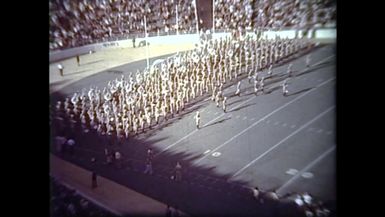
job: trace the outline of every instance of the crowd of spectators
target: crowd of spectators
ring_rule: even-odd
[[[61,184],[54,178],[50,177],[51,188],[50,203],[50,210],[51,216],[58,217],[85,216],[93,217],[110,216],[116,216],[112,213],[111,213],[92,203],[78,194],[76,190],[70,189]]]
[[[144,22],[146,16],[147,32],[151,35],[175,34],[178,28],[180,33],[196,33],[195,0],[156,0],[150,1],[140,0],[136,1],[114,0],[78,0],[74,1],[64,0],[53,0],[49,2],[50,24],[50,50],[63,49],[113,40],[125,39],[136,36],[143,36],[145,31]],[[215,0],[215,29],[220,30],[242,30],[296,28],[308,28],[326,25],[335,21],[336,17],[336,3],[332,0],[311,0],[305,1],[293,0]]]
[[[49,2],[50,28],[49,34],[50,38],[50,50],[62,49],[81,46],[88,44],[120,39],[126,39],[138,35],[142,37],[145,31],[144,18],[146,16],[147,30],[148,34],[167,34],[171,32],[176,32],[176,9],[178,6],[179,32],[188,33],[195,31],[195,22],[194,5],[192,1],[184,0],[157,0],[151,1],[139,0],[135,1],[115,0],[78,0],[74,1],[66,0],[53,0]]]
[[[292,0],[215,0],[215,28],[224,30],[259,29],[273,29],[277,30],[285,28],[310,28],[319,26],[323,26],[329,23],[333,23],[336,18],[336,1],[330,0],[306,0],[308,1]]]

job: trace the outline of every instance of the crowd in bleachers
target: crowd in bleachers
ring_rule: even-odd
[[[84,198],[78,194],[76,190],[68,188],[60,183],[54,178],[50,177],[51,188],[50,199],[50,216],[59,217],[70,217],[81,216],[85,217],[86,216],[92,217],[113,216],[117,216],[108,211],[103,209]]]
[[[49,2],[50,24],[50,48],[51,50],[75,47],[93,43],[102,42],[110,40],[124,39],[138,35],[143,36],[145,31],[144,22],[144,16],[146,16],[148,34],[163,34],[171,32],[176,32],[176,8],[178,3],[179,30],[184,33],[187,33],[196,31],[195,24],[194,5],[192,1],[184,0],[157,0],[151,1],[139,0],[135,1],[117,0],[79,0],[75,1],[63,0],[54,0]]]
[[[316,26],[324,26],[325,24],[332,23],[336,18],[336,2],[332,0],[307,0],[309,1],[291,0],[215,0],[215,28],[218,29],[228,30],[235,29],[273,29],[277,30],[285,28],[310,28]]]
[[[111,40],[124,39],[138,35],[143,36],[145,31],[144,26],[144,16],[147,21],[147,32],[151,35],[175,34],[177,29],[182,33],[192,33],[196,32],[195,4],[193,0],[159,0],[149,1],[141,0],[135,1],[113,0],[86,0],[68,1],[54,0],[49,2],[50,24],[50,50],[62,49]],[[215,29],[220,30],[242,30],[296,28],[309,28],[315,26],[323,26],[336,20],[336,6],[334,0],[311,0],[307,1],[277,0],[215,0]],[[175,24],[178,17],[178,25]]]

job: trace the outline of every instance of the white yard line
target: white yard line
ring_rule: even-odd
[[[309,169],[315,165],[330,153],[335,150],[336,146],[334,146],[330,148],[316,159],[310,163],[304,168],[294,176],[285,183],[279,188],[277,189],[277,193],[279,193],[288,186],[301,175],[306,171],[310,170]]]
[[[198,129],[196,129],[191,132],[183,137],[172,144],[166,147],[166,148],[154,155],[155,157],[161,154],[172,147],[176,145],[185,139],[192,135],[198,131]],[[245,104],[256,97],[257,96],[254,96],[252,97],[231,109],[228,110],[231,111],[240,107],[244,104]],[[203,128],[214,122],[216,120],[220,118],[226,114],[227,113],[223,113],[217,117],[213,119],[207,123],[202,127],[200,128]]]
[[[183,137],[172,144],[166,147],[166,148],[159,152],[154,155],[155,157],[161,154],[179,143],[185,139],[192,135],[198,131],[196,128],[195,130],[194,130]],[[331,80],[335,79],[336,78],[332,78],[320,84],[320,85],[313,89],[298,97],[293,100],[294,101],[299,98],[311,92],[318,87],[319,87],[328,82]],[[252,96],[252,97],[235,107],[231,109],[228,110],[231,111],[238,108],[244,104],[255,98],[257,96]],[[218,119],[222,117],[225,113],[224,113],[219,116],[213,119],[207,123],[201,128],[203,128]],[[326,58],[315,64],[314,65],[318,64],[334,56],[335,55],[333,55]],[[230,86],[233,87],[234,85]],[[206,106],[205,110],[207,108]],[[199,159],[198,162],[200,161]],[[265,119],[264,117],[263,119]]]
[[[250,126],[240,132],[225,142],[214,149],[211,151],[214,152],[216,151],[227,144],[237,137],[241,135],[264,120],[272,115],[277,112],[294,102],[305,96],[310,93],[314,91],[318,88],[335,79],[335,77],[332,78],[327,80],[316,87],[308,91],[292,100],[276,109],[270,113],[266,115],[262,118],[254,123]],[[209,155],[205,155],[207,156],[204,156],[195,162],[198,163]]]
[[[280,145],[288,139],[305,128],[318,119],[334,108],[336,106],[332,106],[323,112],[319,114],[311,120],[306,123],[286,137],[276,144],[263,153],[243,167],[234,174],[231,177],[231,178],[236,176],[243,172],[244,170],[266,155],[274,149]]]

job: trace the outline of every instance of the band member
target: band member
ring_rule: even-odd
[[[309,54],[308,56],[307,54],[306,61],[306,67],[309,68],[310,68],[311,54]]]
[[[290,63],[288,67],[287,72],[289,76],[290,77],[291,77],[293,72],[292,67],[292,63]]]
[[[226,105],[227,97],[225,97],[223,98],[222,107],[224,112],[226,113]]]
[[[271,64],[268,70],[268,75],[271,76],[272,74],[272,64]]]
[[[286,96],[287,96],[288,92],[287,87],[287,79],[285,79],[282,85],[283,95]]]
[[[260,82],[259,83],[259,88],[262,92],[263,94],[264,92],[264,77],[262,77]]]
[[[195,117],[194,116],[196,124],[196,128],[199,129],[200,125],[200,115],[199,111],[197,111]]]
[[[57,66],[59,70],[60,75],[63,76],[63,72],[64,68],[62,64],[58,64]]]
[[[237,89],[235,93],[235,95],[240,96],[240,91],[241,81],[239,81],[237,85]]]

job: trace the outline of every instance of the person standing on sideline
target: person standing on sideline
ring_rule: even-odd
[[[92,189],[94,189],[98,186],[97,183],[97,175],[95,171],[92,171]]]
[[[307,54],[306,61],[306,67],[309,68],[310,68],[311,54],[309,54],[308,56]]]
[[[119,169],[121,168],[121,155],[119,151],[116,151],[115,154],[116,167]]]
[[[283,94],[285,97],[288,93],[287,86],[287,79],[285,79],[282,85]]]
[[[194,117],[196,122],[196,126],[198,130],[199,129],[200,123],[200,115],[199,111],[197,111],[195,117]]]
[[[76,55],[77,65],[80,66],[80,56],[78,55]]]
[[[261,90],[263,94],[265,93],[264,90],[264,77],[262,77],[260,82],[259,83],[259,89]]]
[[[180,163],[178,161],[175,168],[175,181],[181,181],[182,177],[182,167]]]
[[[257,79],[254,79],[254,94],[257,95],[258,93],[258,89],[259,91],[258,86],[259,84]]]
[[[219,103],[222,97],[220,96],[222,96],[222,92],[220,91],[218,91],[215,98],[216,106],[219,107]]]
[[[166,217],[173,217],[173,210],[171,206],[169,205],[167,205],[166,213]]]
[[[268,70],[268,75],[271,76],[272,74],[272,64],[270,64],[270,66]]]
[[[224,97],[223,99],[222,106],[224,107],[222,107],[224,112],[226,113],[226,103],[227,97]]]
[[[153,156],[153,152],[152,148],[149,148],[147,151],[147,158],[151,160],[152,162]]]
[[[68,152],[69,150],[70,155],[73,155],[74,153],[74,148],[75,142],[71,137],[68,141],[67,139]]]
[[[240,96],[240,91],[241,81],[239,81],[237,85],[237,89],[235,93],[235,95]]]
[[[64,68],[62,64],[60,62],[57,66],[59,70],[60,76],[61,74],[62,78],[64,73],[63,72]]]
[[[148,157],[146,160],[146,164],[144,174],[148,174],[147,173],[150,175],[152,175],[153,171],[152,166],[152,162]]]
[[[289,77],[293,76],[292,75],[292,71],[293,73],[292,68],[292,63],[290,63],[287,70]]]

